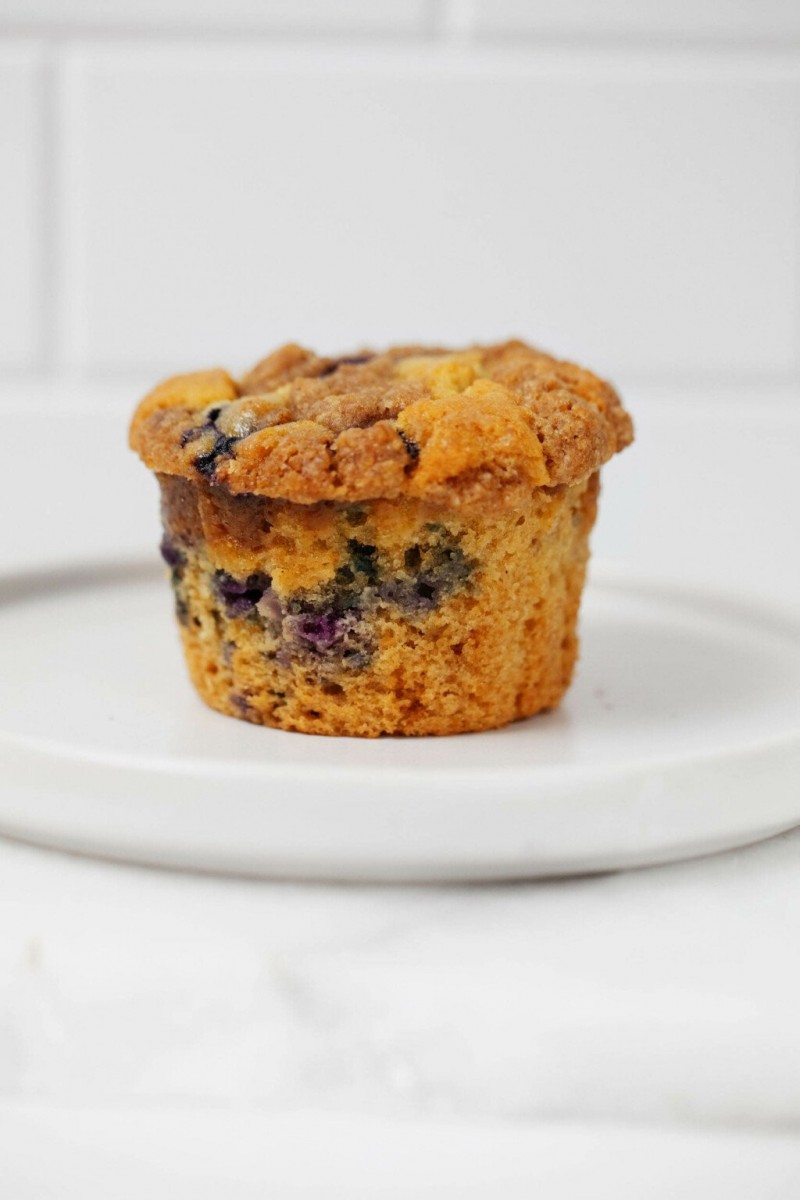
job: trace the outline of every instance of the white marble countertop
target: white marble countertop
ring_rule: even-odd
[[[525,1127],[552,1147],[516,1175],[531,1184],[557,1142],[542,1134],[555,1122],[579,1123],[576,1146],[593,1146],[598,1122],[613,1122],[632,1165],[656,1154],[641,1127],[662,1131],[670,1162],[687,1161],[669,1138],[708,1136],[703,1153],[722,1155],[731,1175],[728,1196],[753,1195],[741,1166],[743,1128],[763,1150],[762,1196],[791,1196],[788,1180],[800,1178],[798,1142],[777,1135],[800,1124],[800,830],[757,846],[707,859],[630,873],[526,885],[425,888],[299,886],[171,873],[83,859],[0,840],[0,1125],[16,1131],[15,1146],[37,1138],[55,1111],[119,1113],[186,1113],[313,1114],[319,1120],[357,1121],[426,1134],[430,1121],[492,1139]],[[639,447],[610,470],[595,544],[601,552],[656,573],[768,594],[796,604],[800,593],[800,512],[793,492],[800,442],[796,405],[775,403],[754,436],[745,402],[668,411],[660,397],[642,396],[638,405]],[[30,463],[3,467],[3,567],[26,567],[113,554],[153,553],[157,504],[151,480],[121,448],[125,407],[112,390],[108,413],[66,413],[50,424],[32,491]],[[759,455],[758,492],[740,485]],[[700,1166],[691,1179],[723,1177]],[[35,421],[35,395],[21,420]]]
[[[800,955],[800,831],[756,847],[676,866],[548,884],[427,888],[301,886],[193,876],[91,861],[5,842],[0,849],[2,1023],[0,1053],[4,1094],[61,1103],[102,1104],[181,1102],[494,1118],[583,1118],[782,1127],[800,1121]]]

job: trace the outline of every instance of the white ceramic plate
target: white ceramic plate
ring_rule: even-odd
[[[188,685],[172,620],[170,591],[155,565],[135,563],[6,577],[0,583],[0,832],[65,848],[158,864],[289,877],[390,880],[461,880],[541,876],[643,865],[744,844],[800,823],[800,623],[779,611],[594,571],[582,614],[582,658],[575,683],[560,710],[490,733],[423,739],[334,739],[279,732],[225,718],[203,707]]]

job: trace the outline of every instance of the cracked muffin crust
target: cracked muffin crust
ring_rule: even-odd
[[[170,569],[181,631],[192,680],[203,698],[217,710],[248,720],[298,731],[348,735],[438,734],[490,728],[555,705],[568,685],[577,652],[575,628],[597,498],[599,466],[632,440],[631,422],[612,387],[588,372],[516,342],[455,352],[410,346],[330,360],[293,345],[280,348],[238,382],[220,370],[181,376],[160,385],[141,402],[131,424],[131,445],[157,474],[162,489],[163,555]]]

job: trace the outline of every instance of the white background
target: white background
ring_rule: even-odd
[[[800,511],[792,485],[800,458],[798,383],[800,220],[800,8],[793,0],[548,4],[541,0],[235,0],[231,2],[2,0],[0,21],[0,408],[37,423],[37,533],[8,525],[0,538],[0,555],[11,562],[37,560],[62,544],[65,523],[120,551],[153,544],[151,486],[124,452],[125,422],[139,394],[166,373],[220,364],[240,371],[284,339],[304,341],[325,352],[406,339],[461,342],[517,334],[604,373],[618,385],[637,422],[638,446],[609,468],[595,551],[654,573],[799,598]],[[73,411],[97,415],[80,434],[80,471],[60,476]]]
[[[466,339],[519,334],[590,364],[628,386],[644,380],[670,385],[750,383],[759,391],[796,382],[798,367],[798,150],[800,9],[790,0],[705,0],[701,3],[545,3],[541,0],[385,0],[228,2],[3,0],[0,12],[0,173],[3,209],[0,290],[0,360],[9,400],[20,376],[91,379],[128,374],[148,380],[161,371],[220,361],[242,368],[282,338],[306,339],[326,351],[395,338]]]

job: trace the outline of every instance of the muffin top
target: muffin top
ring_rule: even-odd
[[[632,423],[613,387],[586,370],[517,341],[460,350],[407,346],[328,359],[292,343],[277,349],[238,381],[220,369],[173,377],[143,398],[131,423],[130,443],[149,468],[227,489],[301,503],[409,497],[454,506],[512,504],[531,489],[578,483],[633,440]]]

